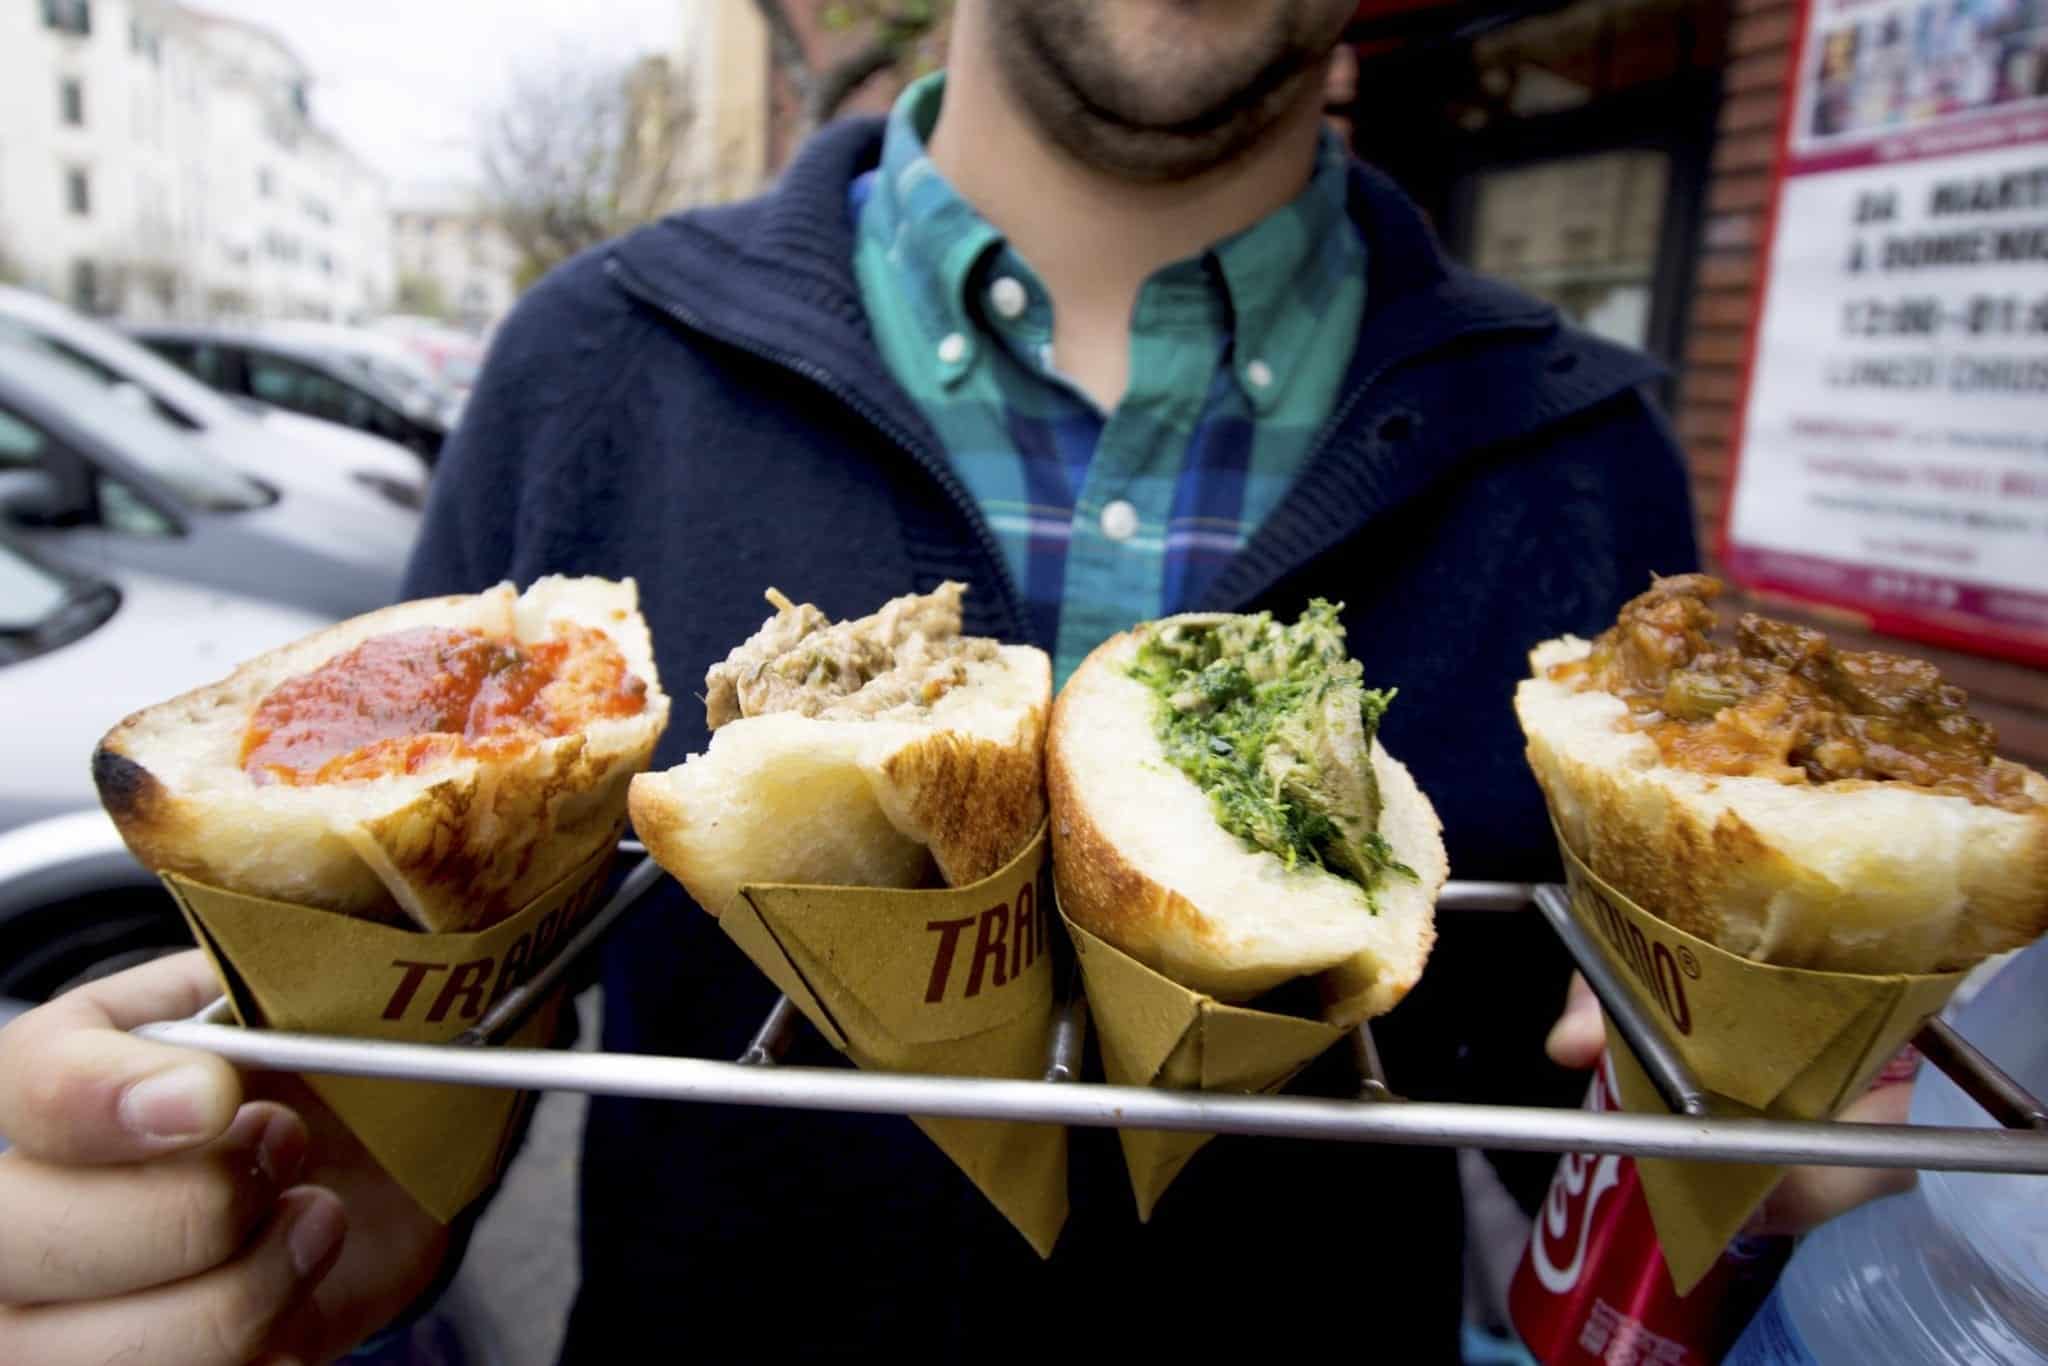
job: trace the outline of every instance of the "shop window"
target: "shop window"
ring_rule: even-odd
[[[1660,240],[1670,175],[1670,158],[1661,151],[1635,149],[1558,159],[1483,171],[1476,176],[1470,258],[1476,270],[1508,280],[1553,303],[1583,327],[1628,346],[1648,346]]]
[[[1473,88],[1452,95],[1458,125],[1470,129],[1586,107],[1609,95],[1673,80],[1715,63],[1711,46],[1700,41],[1696,32],[1697,0],[1578,0],[1495,29],[1474,41],[1472,49]]]

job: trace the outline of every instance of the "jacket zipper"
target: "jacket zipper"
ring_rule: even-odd
[[[604,261],[605,272],[631,296],[688,329],[797,374],[841,403],[916,462],[942,489],[973,531],[978,544],[994,567],[1015,638],[1023,638],[1025,628],[1021,594],[993,532],[971,496],[943,460],[882,409],[815,362],[794,353],[756,343],[709,324],[700,313],[656,293],[628,267],[610,255]]]

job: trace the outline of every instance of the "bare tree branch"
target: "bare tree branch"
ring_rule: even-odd
[[[486,126],[482,151],[486,206],[522,253],[521,277],[532,279],[570,256],[681,206],[692,190],[684,143],[698,112],[691,90],[665,60],[650,57],[628,68],[564,64],[516,78],[507,100]]]

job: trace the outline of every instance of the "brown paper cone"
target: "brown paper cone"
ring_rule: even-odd
[[[1573,912],[1610,962],[1617,966],[1637,1004],[1660,1028],[1723,1114],[1799,1120],[1827,1119],[1866,1090],[1877,1073],[1945,1002],[1966,974],[1864,975],[1814,971],[1755,963],[1677,929],[1623,896],[1585,865],[1560,837]],[[1784,1173],[1781,1167],[1641,1158],[1636,1165],[1677,1293],[1690,1292]],[[1664,1112],[1668,1109],[1610,1022],[1607,1031],[1621,1105],[1630,1112]]]
[[[1065,918],[1061,917],[1076,948],[1108,1080],[1114,1084],[1241,1093],[1263,1092],[1278,1089],[1346,1032],[1342,1027],[1322,1021],[1228,1005],[1175,983]],[[1189,1161],[1215,1135],[1172,1131],[1119,1129],[1141,1221],[1148,1220],[1159,1199]]]
[[[718,923],[833,1045],[862,1068],[923,1074],[1034,1078],[1042,1074],[1055,996],[1044,828],[1027,847],[997,873],[970,886],[935,891],[749,884]],[[1067,1139],[1062,1127],[986,1121],[917,1118],[916,1122],[1043,1257],[1049,1255],[1067,1215]]]
[[[484,930],[466,934],[422,934],[303,906],[243,895],[167,873],[162,878],[210,959],[241,1025],[393,1042],[444,1043],[475,1023],[500,996],[538,972],[581,925],[617,844],[610,838],[593,856],[516,914]],[[432,1216],[445,1224],[481,1193],[497,1173],[522,1097],[516,1092],[456,1085],[317,1075],[305,1079],[401,1187]],[[552,1037],[557,998],[535,1014],[510,1042],[543,1047]]]

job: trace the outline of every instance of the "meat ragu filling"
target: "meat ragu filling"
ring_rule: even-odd
[[[786,711],[826,719],[868,719],[894,712],[927,708],[967,679],[968,665],[998,657],[997,641],[961,635],[963,584],[947,581],[931,594],[897,597],[869,616],[835,624],[813,604],[797,605],[773,588],[766,595],[777,612],[757,633],[707,672],[705,702],[709,729],[746,717]]]
[[[417,772],[441,760],[518,751],[534,743],[574,732],[595,720],[636,715],[645,708],[647,688],[609,638],[594,629],[558,623],[551,638],[528,645],[466,629],[422,627],[375,636],[303,675],[286,680],[262,699],[243,737],[242,766],[255,782],[306,785],[363,780]]]
[[[2022,768],[1995,758],[1995,731],[1967,710],[1967,695],[1926,662],[1880,652],[1836,651],[1819,631],[1746,613],[1739,619],[1731,643],[1709,639],[1719,623],[1713,603],[1723,589],[1718,579],[1698,574],[1663,578],[1623,608],[1614,627],[1599,635],[1586,659],[1551,666],[1550,679],[1611,692],[1627,704],[1633,725],[1650,735],[1671,765],[1709,775],[1769,777],[1791,785],[1842,781],[1899,782],[2013,811],[2030,811],[2036,804],[2024,793]]]

